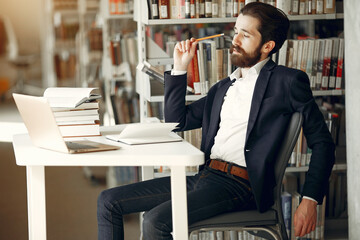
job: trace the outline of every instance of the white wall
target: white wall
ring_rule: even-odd
[[[360,1],[356,0],[344,0],[344,14],[345,36],[345,63],[346,113],[346,131],[347,153],[347,165],[348,203],[349,225],[349,239],[359,239],[360,233],[360,190],[360,119],[360,109],[359,105],[360,101],[360,64],[359,57],[360,35],[360,17],[359,13],[360,9]]]

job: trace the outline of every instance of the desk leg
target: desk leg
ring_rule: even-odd
[[[171,166],[171,191],[172,209],[173,231],[173,239],[188,239],[188,230],[187,207],[187,202],[186,179],[186,175],[185,166]]]
[[[29,240],[46,240],[46,213],[45,190],[45,175],[44,166],[26,166],[27,180],[27,190],[28,212],[28,222]]]

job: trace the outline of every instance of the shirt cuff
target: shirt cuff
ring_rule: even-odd
[[[171,71],[171,75],[182,75],[187,73],[187,71],[177,70],[172,69]]]
[[[303,196],[303,199],[306,199],[314,201],[314,202],[319,203],[314,199],[312,198],[307,196]]]

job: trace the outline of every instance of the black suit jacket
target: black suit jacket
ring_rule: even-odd
[[[304,118],[303,129],[308,145],[312,150],[312,157],[303,188],[302,195],[313,198],[321,204],[334,162],[334,143],[326,125],[323,116],[314,100],[307,75],[301,71],[280,66],[269,60],[261,70],[255,86],[248,123],[244,153],[251,185],[254,195],[258,210],[263,212],[273,205],[273,188],[275,184],[274,167],[274,162],[288,123],[293,112],[301,112]],[[229,78],[221,80],[210,89],[207,96],[189,105],[185,104],[186,87],[187,83],[186,75],[171,76],[169,72],[165,72],[165,121],[170,122],[179,122],[179,131],[183,131],[202,127],[202,138],[201,149],[205,154],[206,159],[209,159],[211,149],[214,143],[214,139],[219,128],[220,113],[224,97],[232,82]]]

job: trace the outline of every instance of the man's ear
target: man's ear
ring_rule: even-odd
[[[271,40],[272,41],[269,41],[263,44],[262,48],[262,52],[265,54],[269,54],[273,49],[275,46],[275,42]]]

